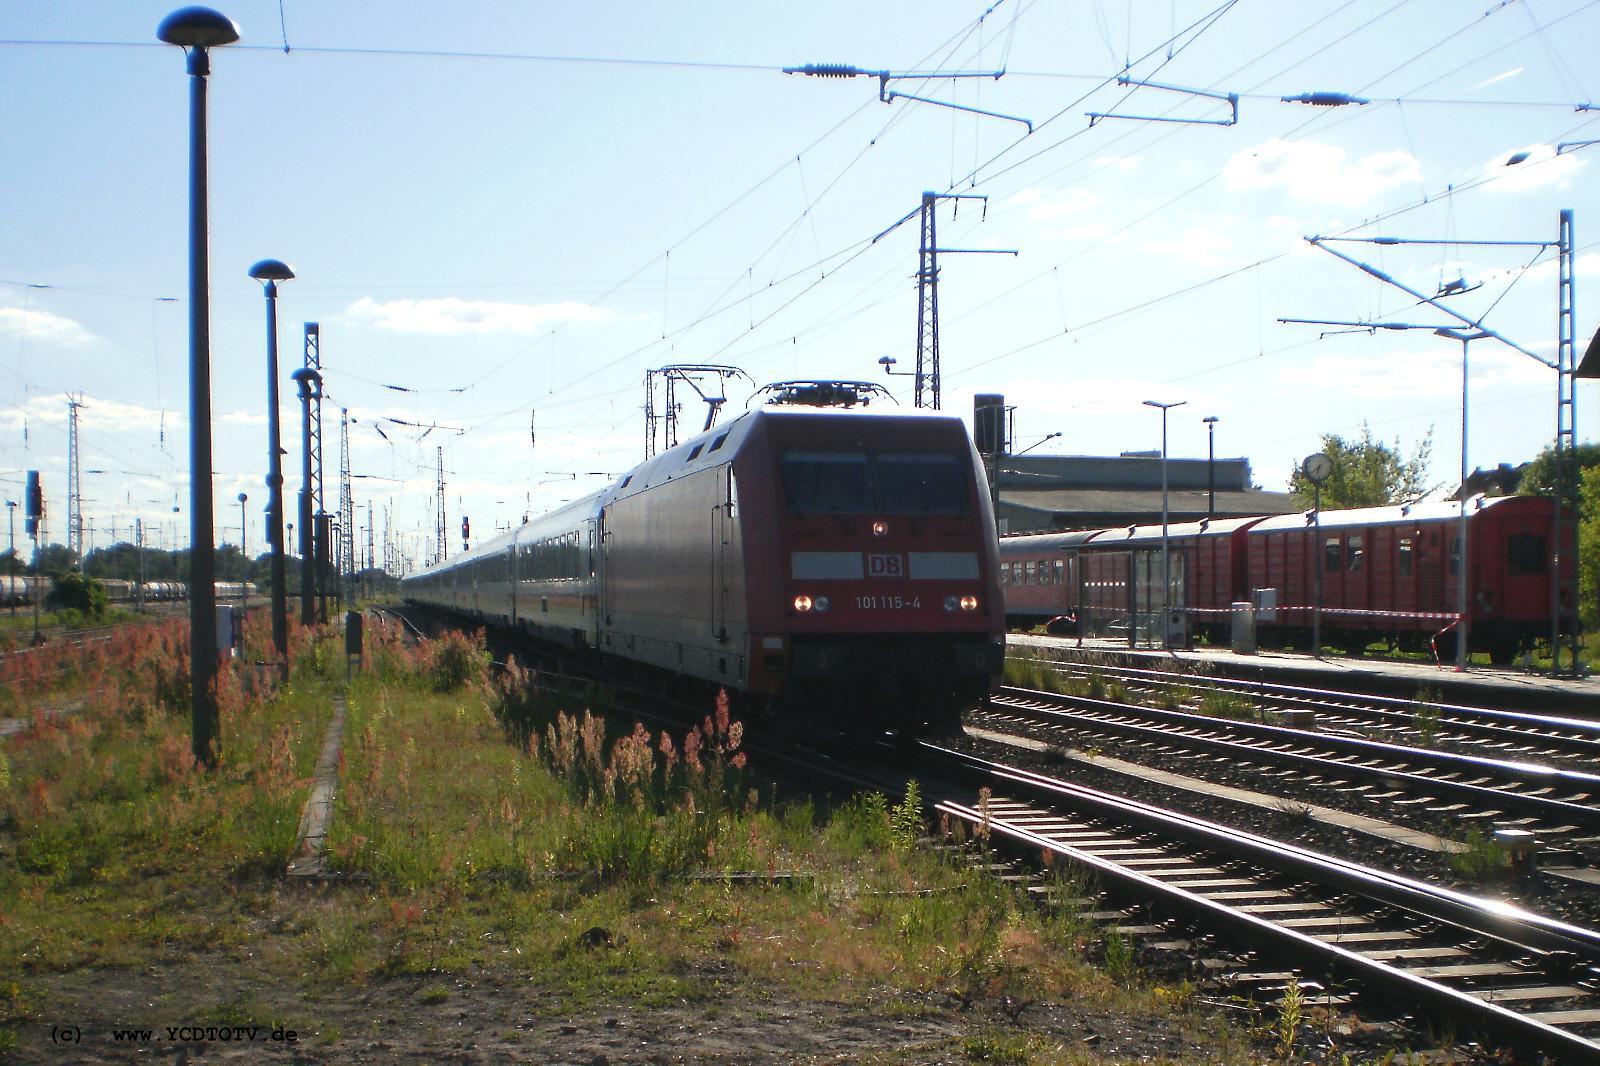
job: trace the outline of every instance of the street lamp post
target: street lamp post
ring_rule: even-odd
[[[1218,416],[1213,415],[1202,418],[1208,429],[1208,463],[1207,467],[1208,481],[1208,517],[1214,517],[1215,508],[1214,443],[1214,436],[1215,424],[1219,421]]]
[[[1458,616],[1456,646],[1456,671],[1465,672],[1468,667],[1468,640],[1470,629],[1469,598],[1468,499],[1467,486],[1468,466],[1468,350],[1471,341],[1491,336],[1486,332],[1441,328],[1435,330],[1436,335],[1461,341],[1462,350],[1461,411],[1460,499],[1459,536],[1460,542],[1457,605]]]
[[[6,500],[5,503],[8,510],[9,534],[9,548],[10,562],[7,570],[15,569],[16,564],[15,534],[14,521],[15,511],[18,501]],[[17,603],[20,598],[15,589],[9,586],[15,582],[15,574],[8,573],[8,597],[11,608],[11,613],[15,616]]]
[[[262,282],[267,303],[267,325],[269,466],[267,484],[269,492],[266,535],[270,552],[272,638],[281,678],[286,681],[288,676],[288,635],[285,552],[283,531],[282,456],[279,416],[277,321],[277,284],[294,278],[294,272],[288,265],[278,260],[266,259],[250,267],[249,276]]]
[[[247,493],[241,492],[237,496],[237,500],[240,506],[241,526],[240,556],[241,560],[240,603],[241,612],[245,609],[247,600],[245,588],[248,583],[249,573],[249,567],[247,549],[247,522],[245,506],[248,500]]]
[[[1163,649],[1170,649],[1170,635],[1167,618],[1169,609],[1171,585],[1169,566],[1169,525],[1167,451],[1167,416],[1170,409],[1184,405],[1186,401],[1164,403],[1147,399],[1142,404],[1160,409],[1162,422],[1161,466],[1162,490],[1162,589],[1160,623]]]
[[[240,37],[233,21],[209,8],[194,6],[175,11],[161,22],[157,34],[160,41],[185,49],[190,86],[190,222],[189,226],[191,530],[190,619],[192,751],[197,761],[212,767],[216,758],[217,714],[215,680],[219,668],[215,616],[209,329],[206,103],[207,80],[210,70],[208,49],[235,43]]]
[[[311,367],[301,367],[293,372],[292,379],[297,383],[303,410],[302,450],[303,454],[302,481],[299,496],[299,511],[301,566],[301,623],[309,627],[316,622],[314,586],[313,531],[311,488],[312,484],[311,453],[311,401],[320,395],[321,376]]]

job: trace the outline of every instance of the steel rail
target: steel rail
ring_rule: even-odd
[[[1286,949],[1319,962],[1323,967],[1416,1003],[1437,1017],[1453,1019],[1472,1018],[1483,1032],[1516,1048],[1558,1057],[1558,1061],[1600,1061],[1600,1046],[1587,1039],[1395,967],[1158,880],[1020,826],[1014,826],[972,808],[945,801],[936,810],[1035,850],[1047,851],[1093,870],[1104,880],[1155,898],[1197,923],[1224,930],[1259,949],[1282,952]]]
[[[1600,932],[1564,923],[1506,904],[1423,883],[1199,819],[1000,764],[925,742],[918,750],[941,768],[959,767],[988,782],[998,783],[1113,821],[1243,859],[1522,948],[1550,953],[1571,951],[1589,960],[1600,959]],[[1194,916],[1223,925],[1255,943],[1282,947],[1285,943],[1369,984],[1397,992],[1440,1013],[1469,1012],[1500,1039],[1546,1054],[1576,1055],[1585,1061],[1600,1061],[1600,1044],[1419,976],[1232,908],[1019,826],[1005,826],[1004,834],[1023,843],[1064,855],[1146,895],[1155,894]],[[1000,827],[993,815],[945,801],[937,809],[977,823],[987,821],[991,832]]]
[[[1085,724],[1091,728],[1229,755],[1267,758],[1316,772],[1388,782],[1513,813],[1591,824],[1600,823],[1600,806],[1528,794],[1380,765],[1376,766],[1307,754],[1305,749],[1316,747],[1361,757],[1431,765],[1448,772],[1471,772],[1493,777],[1507,784],[1571,789],[1600,796],[1600,776],[1530,764],[1433,751],[1355,738],[1205,716],[1007,687],[991,701],[991,707],[1011,707],[1051,718],[1085,722],[1068,708],[1075,705],[1089,711],[1128,717],[1144,717],[1214,733],[1225,730],[1248,735],[1261,743],[1254,744],[1099,717],[1089,718]],[[1282,743],[1302,750],[1284,750],[1263,744]],[[1024,706],[1023,701],[1057,706]]]
[[[1600,963],[1600,931],[1552,919],[1502,901],[1479,897],[1405,877],[1210,821],[992,761],[923,741],[916,750],[931,754],[940,765],[958,767],[1031,790],[1050,799],[1089,808],[1101,816],[1121,819],[1220,851],[1296,872],[1312,879],[1519,944],[1550,950],[1576,951]],[[1451,911],[1449,916],[1427,908],[1427,901],[1437,901]]]
[[[1378,694],[1356,693],[1223,676],[1191,674],[1129,666],[1102,667],[1061,660],[1033,660],[1052,667],[1063,667],[1080,675],[1094,673],[1179,687],[1209,686],[1286,704],[1287,708],[1411,720],[1422,714],[1438,712],[1437,725],[1500,740],[1540,741],[1565,746],[1600,759],[1600,720],[1536,714],[1522,711],[1408,699]]]

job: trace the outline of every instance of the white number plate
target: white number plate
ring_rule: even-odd
[[[855,607],[860,610],[921,610],[920,596],[907,597],[895,595],[886,595],[882,596],[855,596]]]

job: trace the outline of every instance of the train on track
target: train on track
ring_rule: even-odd
[[[1425,501],[1411,505],[1172,524],[1166,531],[1170,584],[1168,632],[1178,631],[1180,643],[1197,634],[1216,644],[1228,644],[1235,603],[1252,603],[1262,644],[1308,647],[1316,613],[1325,643],[1357,653],[1380,639],[1407,650],[1434,648],[1453,654],[1461,565],[1461,504]],[[1001,539],[1002,581],[1008,619],[1014,625],[1048,624],[1053,632],[1137,637],[1143,629],[1160,641],[1162,526],[1152,526],[1009,536]],[[1503,666],[1552,630],[1553,614],[1562,617],[1563,632],[1570,632],[1574,604],[1561,602],[1552,555],[1554,502],[1544,497],[1479,497],[1467,502],[1468,646]],[[1558,554],[1569,575],[1574,553],[1569,546]]]
[[[173,581],[151,581],[140,583],[122,579],[95,579],[106,591],[110,603],[167,602],[186,600],[188,596],[188,583]],[[19,576],[0,576],[0,607],[31,605],[37,596],[48,596],[51,584],[50,578]],[[220,602],[256,596],[259,590],[252,582],[219,581],[214,583],[216,599]]]
[[[993,692],[1003,667],[1005,630],[994,521],[980,460],[960,419],[941,415],[798,406],[761,406],[646,461],[600,492],[562,507],[401,582],[405,601],[725,688],[753,710],[800,729],[931,733],[958,727],[961,712]]]

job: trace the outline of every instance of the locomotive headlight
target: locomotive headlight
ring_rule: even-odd
[[[978,597],[969,594],[960,597],[959,605],[961,610],[965,612],[972,612],[978,609],[979,604]]]
[[[812,597],[808,595],[802,594],[796,596],[793,601],[793,606],[796,611],[800,613],[807,613],[813,610],[814,604]]]
[[[830,600],[825,596],[817,596],[814,601],[814,610],[818,613],[824,613],[830,609]]]
[[[957,596],[952,595],[946,597],[943,604],[944,610],[948,613],[953,613],[958,609],[960,602]]]
[[[888,525],[885,521],[877,520],[872,523],[871,528],[872,535],[876,537],[883,537],[887,535],[889,531]]]

